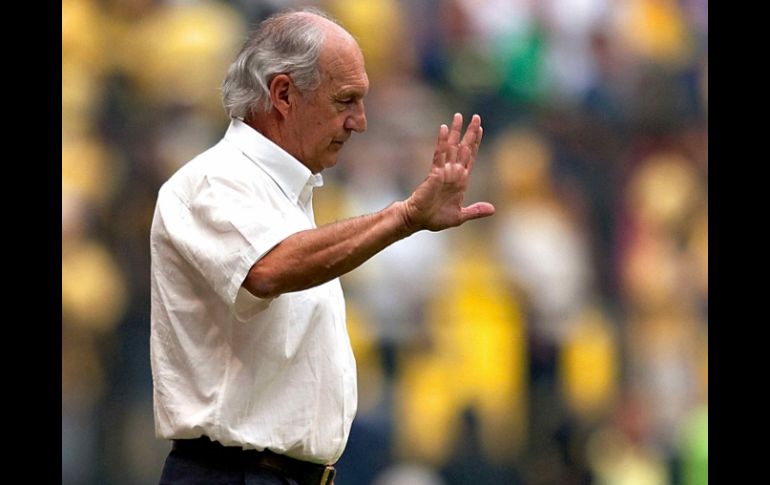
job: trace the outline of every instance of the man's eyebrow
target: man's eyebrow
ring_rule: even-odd
[[[333,98],[337,100],[348,99],[358,99],[363,98],[366,94],[365,90],[353,89],[344,89],[332,95],[332,99]]]

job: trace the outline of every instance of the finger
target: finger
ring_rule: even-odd
[[[482,133],[481,124],[480,126],[481,120],[479,115],[474,115],[472,118],[460,145],[469,147],[470,151],[470,157],[466,159],[462,162],[465,167],[470,167],[472,164],[478,150]]]
[[[481,141],[483,137],[483,126],[482,128],[480,124],[479,125],[476,131],[476,136],[474,142],[474,143],[471,148],[472,148],[474,159],[478,151]]]
[[[460,139],[462,124],[462,116],[459,112],[454,114],[448,141],[449,145],[456,145],[459,143]]]
[[[465,165],[468,171],[471,172],[473,169],[478,151],[481,139],[483,135],[483,128],[479,127],[478,136],[477,140],[473,145],[471,149],[471,154],[468,161]]]
[[[457,163],[458,153],[458,146],[449,144],[447,148],[445,153],[446,157],[444,161],[446,165],[452,165]]]
[[[491,204],[487,202],[477,202],[467,207],[461,208],[461,214],[462,222],[465,222],[469,220],[492,216],[495,212],[495,207]]]
[[[479,131],[481,124],[481,120],[479,115],[474,114],[467,128],[462,140],[461,145],[473,146],[476,142],[479,137]]]
[[[446,163],[446,152],[448,136],[449,129],[448,129],[447,125],[443,124],[440,127],[433,158],[433,165],[441,167]]]
[[[472,150],[468,145],[463,145],[458,149],[457,162],[464,168],[470,169],[472,165]]]

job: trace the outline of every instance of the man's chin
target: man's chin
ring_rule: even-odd
[[[311,170],[312,173],[319,173],[326,169],[336,166],[337,162],[337,158],[336,154],[333,156],[327,157],[323,159],[318,161],[314,166],[308,166]]]
[[[330,168],[336,166],[338,159],[339,153],[343,145],[339,145],[339,148],[334,148],[335,145],[332,145],[332,149],[327,151],[321,161],[323,168]]]
[[[337,163],[337,158],[336,156],[330,159],[326,160],[325,160],[322,166],[322,169],[326,169],[333,168]]]

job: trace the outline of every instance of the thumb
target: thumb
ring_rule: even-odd
[[[491,204],[487,202],[478,202],[466,207],[461,208],[461,212],[462,222],[465,222],[469,220],[492,216],[495,212],[495,207]]]

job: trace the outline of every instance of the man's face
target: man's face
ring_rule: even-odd
[[[368,78],[364,67],[364,60],[359,48],[351,41],[335,47],[324,46],[319,61],[321,73],[321,82],[317,89],[300,97],[291,123],[295,148],[292,154],[309,168],[313,173],[317,173],[336,164],[339,151],[354,131],[360,133],[366,130],[366,119],[363,100],[369,88]]]

